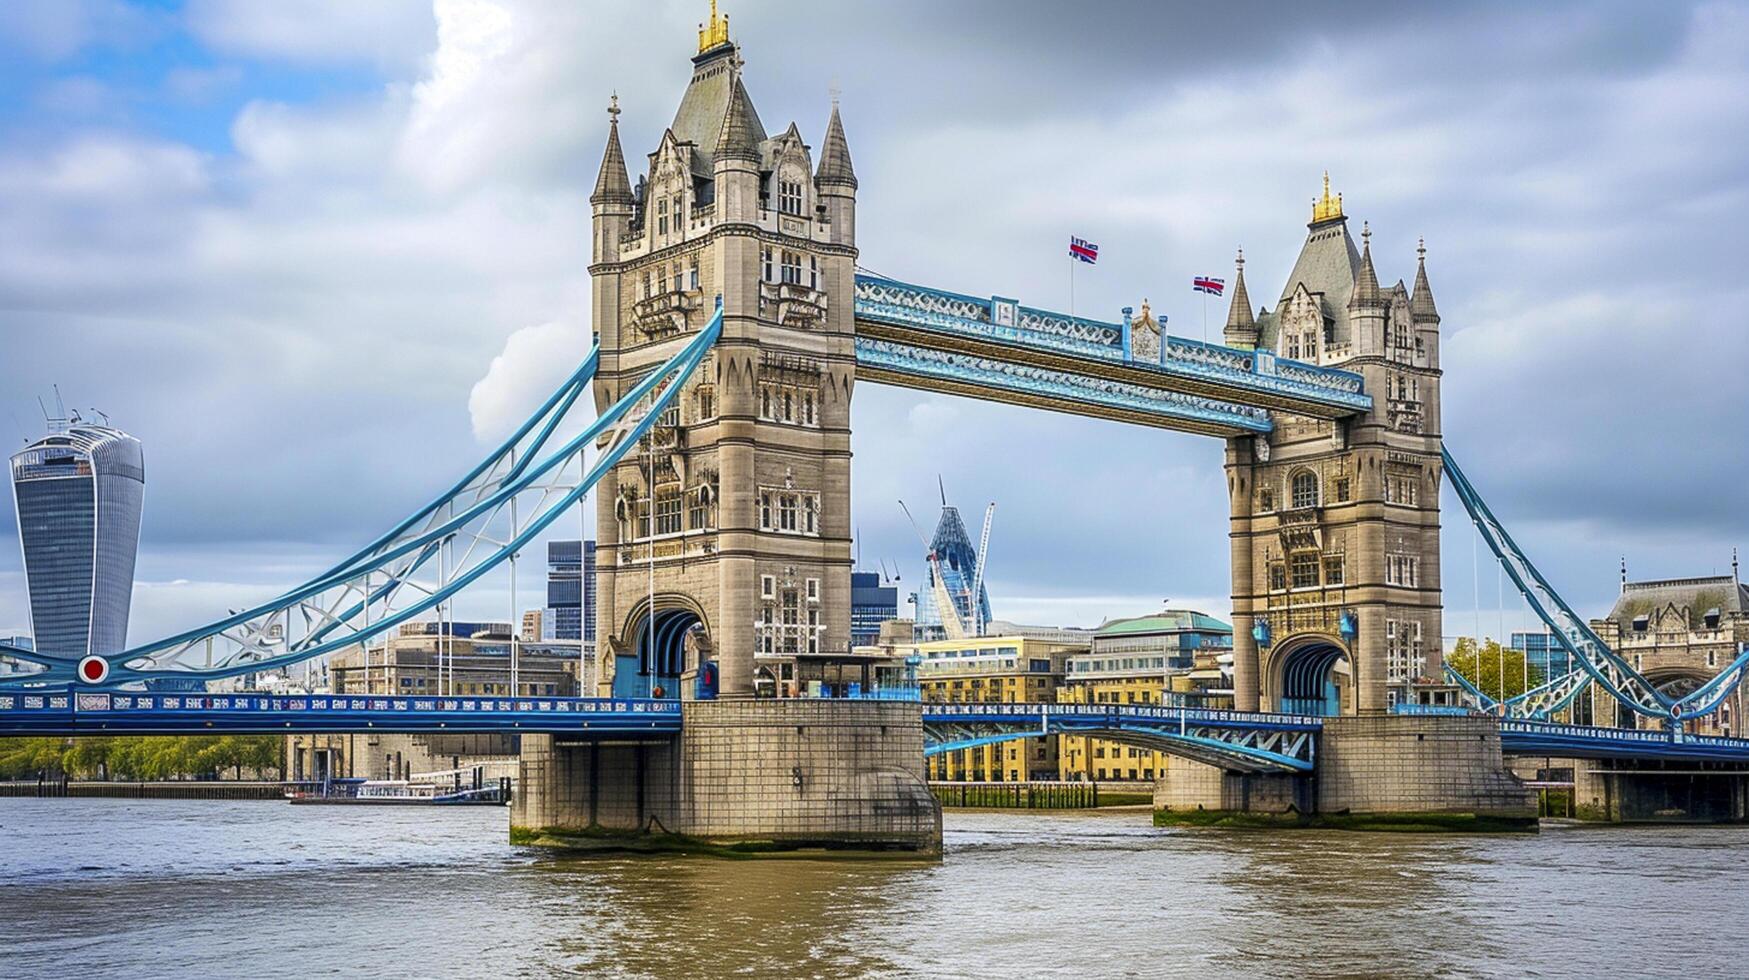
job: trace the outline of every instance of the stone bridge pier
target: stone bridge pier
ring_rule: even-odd
[[[524,736],[519,787],[511,809],[513,842],[563,847],[620,846],[725,849],[743,852],[819,849],[938,855],[941,842],[941,810],[924,781],[922,712],[918,703],[804,699],[690,701],[683,706],[683,734],[649,741],[574,741],[552,736]]]
[[[1410,715],[1369,715],[1326,719],[1317,743],[1315,772],[1305,775],[1236,773],[1175,759],[1154,789],[1157,824],[1203,824],[1214,823],[1345,826],[1360,829],[1502,830],[1535,829],[1538,814],[1535,794],[1506,767],[1497,722],[1481,717]]]

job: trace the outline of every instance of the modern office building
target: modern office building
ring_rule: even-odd
[[[1541,671],[1541,677],[1545,680],[1565,674],[1573,668],[1571,658],[1554,634],[1546,632],[1513,631],[1510,636],[1510,648],[1524,654],[1526,661],[1533,670]]]
[[[882,623],[897,618],[898,588],[883,582],[883,576],[877,572],[852,571],[851,576],[851,643],[853,647],[874,645],[878,642]]]
[[[11,457],[12,487],[23,554],[32,630],[37,650],[66,657],[114,653],[125,648],[145,485],[143,458],[140,441],[112,427],[84,422],[76,417],[50,421],[48,434]]]
[[[595,641],[596,583],[596,541],[561,540],[548,543],[547,613],[544,620],[545,639]]]
[[[940,517],[936,526],[925,565],[923,586],[915,596],[917,641],[927,642],[949,638],[944,619],[943,596],[952,604],[957,623],[968,635],[974,635],[992,619],[987,590],[982,582],[977,583],[975,597],[973,591],[978,555],[957,508],[946,503],[944,499]]]

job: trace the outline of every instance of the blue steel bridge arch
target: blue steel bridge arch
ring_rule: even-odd
[[[1158,706],[960,703],[925,703],[923,709],[926,757],[1038,736],[1067,735],[1097,738],[1162,752],[1229,771],[1246,772],[1307,773],[1314,769],[1316,740],[1323,723],[1319,717]]]

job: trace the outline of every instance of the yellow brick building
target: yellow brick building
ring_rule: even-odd
[[[1057,692],[1059,703],[1145,705],[1177,704],[1195,707],[1231,707],[1231,691],[1219,663],[1230,663],[1232,627],[1202,613],[1189,610],[1167,610],[1154,615],[1110,620],[1096,631],[1089,651],[1067,658],[1064,683]],[[1151,781],[1163,774],[1170,755],[1102,739],[1062,735],[1059,747],[1059,778],[1064,780]]]
[[[1055,702],[1069,656],[1087,651],[1090,643],[1015,635],[940,641],[918,644],[914,651],[923,659],[916,671],[924,701],[959,703],[1026,703]],[[1059,770],[1056,736],[1019,739],[935,756],[928,759],[928,778],[935,780],[1007,782],[1056,779]]]

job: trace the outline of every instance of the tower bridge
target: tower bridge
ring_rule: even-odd
[[[1275,799],[1305,808],[1308,771],[1346,807],[1483,809],[1524,816],[1529,796],[1504,773],[1502,757],[1518,748],[1668,757],[1749,760],[1746,744],[1683,739],[1681,719],[1711,710],[1749,663],[1744,657],[1714,684],[1676,700],[1658,690],[1584,627],[1514,544],[1442,445],[1440,318],[1420,249],[1412,284],[1382,285],[1364,224],[1358,246],[1329,180],[1313,204],[1298,258],[1273,307],[1252,307],[1240,253],[1221,345],[1167,336],[1146,305],[1110,322],[857,273],[858,178],[836,104],[817,155],[794,124],[770,136],[742,80],[740,50],[716,16],[701,34],[690,83],[635,186],[626,167],[616,102],[591,202],[591,300],[597,340],[575,373],[507,440],[441,495],[355,554],[269,602],[112,656],[75,662],[52,651],[0,650],[39,671],[0,684],[0,725],[11,731],[522,731],[523,785],[513,822],[525,829],[661,826],[702,836],[930,849],[939,845],[939,812],[922,781],[923,752],[1064,730],[1171,751],[1190,762],[1162,792],[1178,805],[1231,803],[1230,775],[1287,780]],[[850,653],[850,406],[859,379],[1221,438],[1229,496],[1236,712],[755,698],[764,683]],[[210,696],[166,687],[249,674],[326,656],[444,607],[593,493],[597,510],[599,699]],[[1476,529],[1581,669],[1504,705],[1441,675],[1440,486],[1449,476]],[[1593,682],[1669,731],[1615,735],[1553,730],[1545,719]],[[567,442],[554,434],[587,391],[598,417]],[[1461,701],[1519,719],[1508,725],[1460,711]]]

